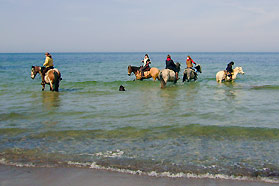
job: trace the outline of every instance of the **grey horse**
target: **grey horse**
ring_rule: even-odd
[[[183,82],[187,80],[188,83],[192,78],[195,82],[197,80],[198,76],[197,72],[202,73],[201,66],[199,63],[198,66],[197,64],[194,68],[196,69],[196,71],[193,69],[189,68],[185,68],[183,75],[183,80],[182,80]]]

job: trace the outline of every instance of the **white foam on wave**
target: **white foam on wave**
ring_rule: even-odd
[[[118,149],[116,151],[112,151],[100,152],[92,154],[86,153],[79,154],[79,155],[94,156],[101,157],[110,158],[114,158],[118,157],[119,158],[123,156],[124,152]]]
[[[181,178],[196,178],[203,179],[201,178],[218,179],[232,180],[245,181],[260,181],[268,183],[279,183],[279,180],[269,179],[271,178],[261,177],[253,178],[245,176],[231,176],[220,174],[201,174],[185,173],[179,172],[181,173],[160,172],[152,171],[148,172],[144,172],[140,170],[119,169],[119,168],[106,167],[99,165],[95,162],[88,162],[82,163],[78,162],[68,161],[67,164],[71,166],[78,167],[87,167],[93,169],[105,170],[136,175],[143,175],[155,177],[160,177]],[[18,163],[8,162],[5,158],[1,158],[3,159],[0,159],[0,164],[5,165],[20,167],[55,167],[46,165],[42,166],[35,165],[31,163]]]
[[[11,166],[22,167],[36,167],[34,164],[30,163],[20,163],[8,162],[5,158],[1,158],[3,159],[0,159],[0,164],[5,165]]]
[[[104,167],[97,164],[95,163],[97,162],[93,162],[90,166],[89,168],[97,169],[106,170],[117,172],[126,173],[136,175],[144,175],[156,177],[161,177],[180,178],[196,178],[203,179],[201,178],[218,179],[234,180],[243,181],[260,181],[270,183],[279,183],[279,180],[275,180],[267,178],[257,177],[259,178],[253,178],[245,176],[231,176],[220,174],[208,174],[210,173],[200,175],[191,173],[177,173],[163,172],[159,173],[155,171],[148,172],[144,172],[140,170],[135,171],[127,169],[121,169],[109,167]]]
[[[97,156],[104,157],[108,157],[112,158],[119,157],[117,158],[123,157],[121,156],[125,153],[124,152],[118,149],[115,151],[108,151],[103,153],[101,152],[94,154]]]

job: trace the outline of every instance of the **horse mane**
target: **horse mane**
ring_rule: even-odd
[[[134,72],[138,71],[140,68],[141,67],[133,66],[129,65],[128,68],[128,69],[131,68],[131,71]]]
[[[131,66],[132,70],[136,70],[136,71],[140,69],[140,67],[135,66]]]
[[[180,66],[182,65],[178,62],[175,63],[175,64],[178,70],[179,73],[180,70]]]

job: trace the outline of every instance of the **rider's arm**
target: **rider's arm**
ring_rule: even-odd
[[[49,64],[49,60],[50,59],[46,58],[44,63],[43,66],[47,66]]]
[[[196,64],[197,63],[192,60],[192,63]]]

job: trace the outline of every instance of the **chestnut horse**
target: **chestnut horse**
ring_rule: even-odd
[[[58,91],[59,86],[59,82],[62,80],[60,71],[59,70],[55,68],[56,69],[51,69],[46,72],[44,80],[45,80],[46,84],[49,84],[50,86],[50,90],[53,91]],[[38,72],[41,76],[42,79],[42,67],[38,66],[32,66],[31,71],[31,78],[34,79]],[[42,84],[42,92],[45,88],[45,84]]]
[[[141,77],[141,72],[139,71],[140,67],[133,66],[129,65],[128,68],[128,73],[129,77],[133,72],[135,75],[137,80],[146,79],[148,79],[152,77],[154,81],[157,79],[159,79],[159,73],[161,71],[157,68],[153,67],[148,71],[144,71],[144,75],[145,76]]]

